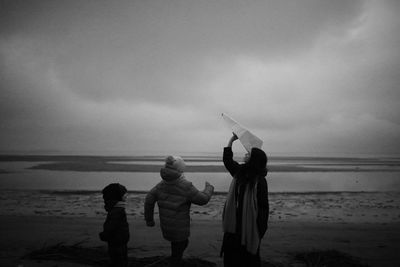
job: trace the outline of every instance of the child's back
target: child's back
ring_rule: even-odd
[[[203,191],[199,191],[192,183],[186,180],[183,174],[185,166],[184,161],[179,157],[168,156],[166,160],[165,167],[161,169],[160,173],[162,180],[147,194],[145,202],[145,220],[149,226],[154,226],[154,210],[155,202],[158,202],[161,229],[165,239],[173,243],[185,242],[186,246],[182,250],[186,248],[190,232],[190,207],[192,203],[199,205],[203,205],[207,204],[211,197],[214,189],[210,184],[206,183],[206,187]]]

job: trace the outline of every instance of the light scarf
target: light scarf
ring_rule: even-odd
[[[241,245],[245,246],[247,251],[252,254],[257,254],[258,248],[260,243],[260,239],[258,231],[257,220],[257,182],[253,188],[246,184],[243,201],[242,219],[241,240]],[[227,197],[224,209],[223,218],[223,228],[224,232],[232,233],[236,233],[236,213],[237,203],[235,193],[236,179],[234,178],[231,183]]]

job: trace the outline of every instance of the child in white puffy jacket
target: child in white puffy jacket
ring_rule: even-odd
[[[154,220],[154,206],[157,201],[159,209],[160,224],[163,236],[167,240],[171,242],[171,265],[176,265],[180,263],[185,249],[188,245],[188,239],[190,235],[190,208],[191,204],[204,205],[208,203],[214,191],[214,187],[206,182],[204,191],[199,191],[192,183],[186,180],[184,176],[185,164],[184,160],[180,157],[176,156],[168,156],[165,161],[165,166],[160,171],[162,181],[157,184],[147,195],[145,201],[145,219],[148,226],[152,227],[155,225]]]

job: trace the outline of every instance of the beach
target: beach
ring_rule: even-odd
[[[400,236],[399,193],[334,193],[271,193],[269,197],[271,206],[269,228],[262,242],[260,253],[263,260],[279,266],[306,266],[294,258],[295,253],[304,252],[334,250],[348,254],[369,266],[397,266],[400,262]],[[78,243],[87,248],[96,248],[103,247],[106,252],[106,244],[97,239],[105,217],[100,192],[18,191],[2,191],[0,233],[2,237],[0,242],[1,254],[0,266],[82,266],[76,263],[45,261],[38,262],[31,259],[21,259],[24,255],[47,246],[55,245],[60,243],[72,245]],[[206,206],[192,206],[191,215],[191,231],[190,244],[184,257],[198,257],[223,266],[219,253],[222,239],[221,214],[226,194],[215,194]],[[129,256],[136,257],[168,256],[170,248],[168,242],[163,240],[157,219],[155,228],[146,227],[143,216],[143,204],[145,193],[139,192],[129,192],[127,211],[131,234],[129,245]],[[155,217],[158,218],[157,207]]]
[[[398,266],[400,262],[400,256],[398,252],[400,247],[400,223],[383,224],[363,223],[358,224],[350,223],[301,223],[293,221],[271,221],[265,238],[262,242],[260,252],[263,260],[284,266],[306,266],[293,259],[293,255],[299,252],[317,250],[338,250],[349,254],[370,266]],[[2,237],[0,241],[1,253],[0,266],[86,266],[76,263],[45,261],[38,261],[20,258],[24,255],[48,245],[60,243],[73,244],[81,242],[84,247],[96,247],[103,246],[106,251],[105,244],[100,242],[97,237],[102,224],[102,218],[84,217],[15,216],[2,216],[0,231]],[[190,243],[184,257],[198,257],[215,263],[219,266],[223,266],[219,253],[222,237],[221,224],[219,220],[192,220]],[[169,243],[162,239],[158,222],[156,227],[152,228],[146,227],[143,219],[129,219],[131,238],[129,245],[129,256],[142,257],[169,255]]]
[[[32,253],[61,245],[78,249],[89,258],[97,258],[86,252],[95,251],[106,257],[106,244],[98,239],[106,214],[100,189],[109,183],[118,182],[126,185],[129,191],[126,210],[132,238],[128,245],[130,258],[167,257],[170,252],[170,244],[161,237],[158,219],[154,228],[146,227],[143,215],[144,200],[148,190],[161,180],[157,171],[162,163],[162,157],[117,158],[113,157],[16,157],[0,158],[0,244],[0,266],[68,266],[73,267],[94,265],[65,259],[62,255],[55,259],[34,259]],[[366,266],[393,267],[400,265],[400,198],[399,159],[272,158],[268,176],[270,212],[269,228],[260,248],[261,259],[271,266],[308,266],[304,260],[299,259],[298,254],[316,252],[319,256],[326,252],[341,253]],[[223,266],[222,260],[219,255],[223,233],[221,223],[224,202],[231,177],[221,170],[220,157],[187,158],[195,172],[186,172],[185,177],[201,190],[205,181],[210,181],[218,189],[206,206],[191,206],[191,234],[189,246],[185,252],[184,259],[199,258]],[[158,210],[156,206],[154,218],[158,218]],[[318,170],[309,171],[312,167]]]

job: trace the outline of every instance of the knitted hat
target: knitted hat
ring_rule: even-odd
[[[126,187],[118,183],[113,183],[108,185],[102,190],[103,198],[106,201],[113,200],[117,201],[121,201],[123,196],[127,193],[127,191]]]
[[[168,156],[165,160],[165,168],[172,169],[177,171],[181,173],[183,173],[185,169],[186,166],[184,161],[181,157],[177,156]]]

